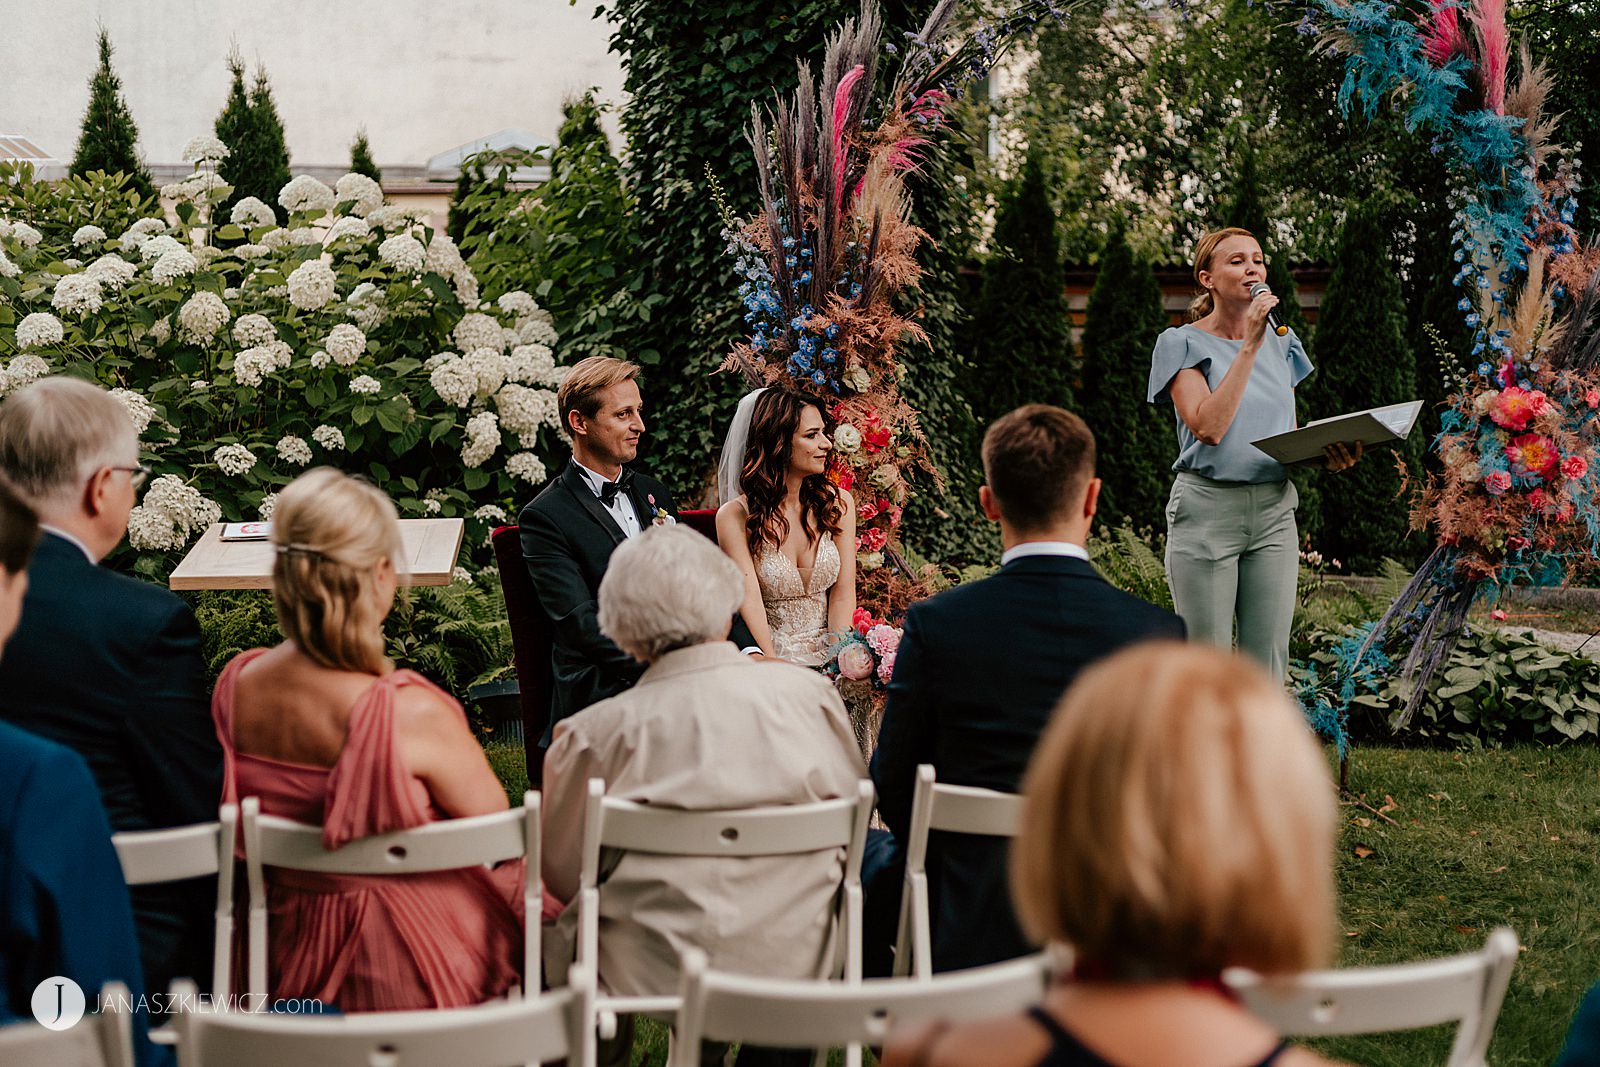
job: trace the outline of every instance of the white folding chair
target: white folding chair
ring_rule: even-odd
[[[219,821],[166,829],[115,833],[112,838],[127,886],[147,885],[213,875],[218,878],[214,922],[214,954],[210,988],[213,995],[220,998],[229,994],[233,925],[234,849],[239,809],[234,805],[224,805],[219,812]]]
[[[525,907],[524,938],[524,990],[539,991],[540,977],[540,794],[531,790],[525,793],[523,806],[493,814],[435,822],[417,828],[357,839],[331,851],[322,846],[322,828],[260,813],[259,798],[246,797],[241,804],[249,900],[248,990],[254,1003],[263,1003],[267,993],[267,901],[264,867],[273,867],[333,874],[360,875],[405,875],[485,865],[518,858],[526,858],[522,890]]]
[[[862,779],[855,796],[805,804],[718,811],[691,811],[650,806],[606,796],[604,779],[590,778],[588,785],[579,891],[576,959],[592,984],[597,981],[601,849],[607,848],[659,855],[733,858],[808,853],[837,848],[846,849],[841,898],[844,917],[845,961],[843,970],[848,981],[861,980],[862,894],[860,879],[862,857],[874,800],[872,782]],[[599,1036],[614,1037],[617,1014],[671,1014],[679,1010],[680,996],[604,997],[594,994]]]
[[[1351,1035],[1423,1028],[1457,1021],[1459,1025],[1446,1067],[1481,1067],[1519,950],[1517,937],[1508,926],[1494,929],[1482,950],[1457,956],[1396,965],[1329,970],[1282,977],[1266,977],[1244,969],[1229,969],[1222,977],[1252,1012],[1288,1036]]]
[[[856,984],[816,981],[764,979],[707,971],[704,954],[694,953],[683,962],[682,1006],[670,1067],[695,1067],[703,1041],[739,1041],[762,1046],[815,1049],[820,1053],[828,1048],[881,1045],[895,1026],[935,1019],[960,1021],[1020,1011],[1042,999],[1051,971],[1047,955],[1041,954],[994,965],[957,971],[924,980],[870,979]]]
[[[566,990],[465,1008],[297,1017],[283,1014],[225,1012],[198,1008],[192,984],[175,983],[171,995],[179,1007],[178,1067],[283,1067],[298,1064],[320,1067],[498,1067],[563,1060],[576,1066],[592,1062],[592,1035],[585,983]]]
[[[937,784],[934,766],[922,763],[917,769],[909,839],[906,846],[905,874],[894,962],[893,975],[926,979],[932,977],[930,901],[926,868],[929,834],[934,831],[1014,838],[1020,825],[1022,797],[981,788]]]
[[[123,1009],[132,1005],[128,988],[119,982],[108,982],[100,991],[99,1013],[86,1015],[78,1024],[63,1030],[51,1030],[36,1022],[21,1022],[0,1026],[0,1063],[8,1067],[133,1067],[131,1016]]]

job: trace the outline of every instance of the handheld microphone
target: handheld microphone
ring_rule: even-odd
[[[1268,310],[1267,321],[1277,336],[1284,336],[1289,332],[1289,328],[1280,321],[1274,310]],[[1270,287],[1264,282],[1257,282],[1252,286],[1250,291],[1252,299],[1264,293],[1270,293]]]

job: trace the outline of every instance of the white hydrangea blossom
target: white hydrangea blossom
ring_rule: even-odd
[[[469,269],[463,268],[453,279],[453,288],[457,297],[466,308],[475,309],[480,306],[479,295],[479,284],[476,278]]]
[[[525,344],[536,344],[549,347],[553,347],[559,339],[558,333],[550,323],[543,318],[533,317],[523,322],[518,328],[519,339]]]
[[[366,214],[366,219],[370,226],[375,229],[392,230],[403,229],[409,226],[413,221],[412,215],[399,205],[386,204]]]
[[[343,450],[346,446],[344,435],[340,429],[325,424],[317,426],[312,432],[311,439],[320,446],[329,451]]]
[[[285,462],[298,466],[305,466],[311,462],[313,457],[310,445],[301,437],[294,435],[285,435],[278,440],[275,447],[277,453]]]
[[[329,230],[323,239],[323,243],[325,247],[331,246],[339,240],[350,237],[363,239],[370,235],[371,229],[365,219],[354,216],[346,216],[338,219]]]
[[[254,259],[267,255],[271,250],[266,244],[247,243],[235,247],[231,250],[233,254],[241,259]]]
[[[288,244],[293,245],[304,246],[318,244],[321,240],[316,230],[302,227],[284,231],[288,236]]]
[[[164,253],[151,269],[151,276],[156,282],[165,283],[180,277],[192,274],[197,270],[199,265],[197,259],[188,251],[180,249]]]
[[[258,509],[259,518],[263,521],[270,521],[274,512],[278,497],[276,491],[265,495]]]
[[[376,379],[368,375],[363,374],[352,379],[350,383],[350,392],[357,394],[377,394],[381,389],[381,385]]]
[[[478,348],[467,352],[462,358],[462,363],[476,375],[476,394],[481,397],[488,397],[501,387],[505,380],[506,370],[506,361],[504,356],[494,349]]]
[[[103,302],[101,286],[98,280],[84,273],[64,275],[58,281],[51,300],[52,308],[65,314],[83,314],[99,310]]]
[[[539,309],[539,305],[533,296],[524,291],[517,290],[504,293],[497,301],[498,306],[504,311],[520,318],[530,315]]]
[[[335,298],[336,292],[337,275],[329,265],[318,258],[301,263],[288,277],[287,282],[290,303],[299,309],[308,311],[319,309]]]
[[[504,338],[500,324],[491,316],[478,312],[473,312],[462,316],[453,333],[453,338],[462,352],[470,352],[474,349],[486,348],[497,352],[501,352]]]
[[[137,272],[137,266],[117,255],[108,253],[99,258],[85,268],[84,273],[98,281],[103,288],[115,291],[122,289],[133,279]]]
[[[291,213],[305,212],[318,210],[328,212],[333,210],[337,202],[334,191],[321,181],[308,175],[295,176],[278,193],[278,203]]]
[[[309,362],[313,369],[322,370],[331,364],[331,358],[326,351],[320,349],[312,352],[309,358]]]
[[[485,411],[473,416],[468,420],[465,430],[467,440],[462,449],[462,462],[469,467],[478,467],[494,454],[500,443],[501,437],[497,418],[494,413]]]
[[[215,184],[213,177],[205,173],[197,172],[177,182],[162,186],[160,191],[161,197],[177,202],[192,202],[201,199]]]
[[[210,388],[210,382],[203,379],[195,379],[190,382],[190,388],[194,391],[203,391]]]
[[[75,270],[81,270],[83,266],[81,259],[73,257],[67,257],[61,261],[66,266]]]
[[[291,237],[292,231],[286,228],[278,228],[270,231],[263,235],[260,242],[260,246],[268,250],[280,250],[287,247],[291,244]]]
[[[336,182],[335,191],[338,202],[354,201],[350,210],[352,216],[365,216],[384,205],[384,195],[378,182],[366,175],[352,172],[340,177]]]
[[[9,277],[17,277],[20,273],[20,268],[7,256],[3,250],[0,250],[0,276]]]
[[[270,320],[258,313],[249,313],[239,317],[233,328],[232,333],[235,340],[240,346],[255,346],[277,338],[277,332]]]
[[[215,449],[212,458],[225,475],[236,476],[242,475],[253,469],[257,461],[256,456],[247,448],[240,444],[227,444]]]
[[[442,511],[442,504],[438,499],[430,498],[421,501],[421,509],[425,515],[439,515]]]
[[[372,330],[381,324],[388,316],[384,304],[386,293],[369,282],[361,282],[347,298],[347,313],[362,330]]]
[[[546,479],[547,474],[545,466],[538,456],[531,452],[523,451],[509,456],[505,468],[507,473],[534,485],[542,484]]]
[[[222,298],[209,291],[198,291],[182,305],[177,314],[178,332],[181,339],[189,343],[208,346],[218,332],[230,319],[231,313]]]
[[[467,265],[453,239],[447,233],[439,232],[433,235],[427,247],[426,260],[427,268],[448,278],[452,278]]]
[[[193,533],[203,530],[220,519],[222,508],[174,475],[166,474],[154,479],[144,495],[143,503],[133,509],[129,522],[129,542],[134,549],[160,551],[181,548]]]
[[[206,266],[216,259],[224,255],[223,250],[212,245],[197,245],[192,248],[191,252],[202,266]]]
[[[288,344],[279,340],[273,340],[261,345],[244,349],[236,355],[233,370],[235,380],[240,384],[257,388],[267,376],[278,370],[287,368],[292,361],[292,350]]]
[[[109,391],[125,408],[134,427],[136,435],[142,436],[155,416],[155,409],[148,399],[135,391],[124,388],[115,388]]]
[[[153,237],[146,241],[138,248],[142,259],[147,262],[157,260],[162,256],[171,252],[180,251],[187,251],[186,247],[175,238],[165,234]]]
[[[386,238],[379,246],[379,256],[381,260],[397,270],[414,274],[422,271],[426,262],[425,252],[421,242],[409,234],[402,233]]]
[[[354,365],[365,352],[367,340],[365,334],[356,326],[346,323],[341,323],[334,326],[323,343],[324,348],[335,363],[344,366]]]
[[[42,357],[30,354],[22,354],[13,358],[6,369],[7,389],[15,390],[49,374],[49,365]]]
[[[235,203],[230,212],[230,222],[247,229],[252,229],[277,225],[277,218],[273,209],[257,197],[247,196]]]
[[[205,162],[219,162],[229,157],[231,151],[219,138],[210,134],[201,134],[191,139],[183,148],[180,158],[183,162],[194,164]]]
[[[72,236],[71,242],[75,247],[82,248],[99,245],[107,240],[107,233],[101,228],[94,225],[85,225],[78,228]]]
[[[150,217],[136,221],[118,237],[122,251],[134,251],[139,249],[149,240],[151,235],[160,233],[166,229],[166,222],[164,218]]]
[[[9,236],[24,247],[30,249],[36,247],[42,239],[42,233],[28,224],[21,222],[11,222]]]
[[[485,505],[475,509],[472,517],[480,521],[493,522],[505,522],[508,516],[504,509],[496,505]]]
[[[494,399],[501,425],[505,430],[525,439],[530,438],[543,426],[555,427],[559,424],[558,407],[555,394],[547,390],[534,389],[514,384],[507,384],[496,393]]]
[[[170,339],[171,330],[170,319],[163,317],[155,322],[149,329],[149,335],[157,345],[164,344]]]
[[[56,344],[62,341],[64,332],[61,322],[53,315],[47,312],[36,312],[28,315],[18,325],[15,332],[15,338],[18,348],[24,350]]]
[[[440,397],[446,402],[461,407],[468,406],[477,395],[478,377],[477,372],[458,358],[448,358],[432,369],[429,380]]]
[[[550,348],[541,344],[525,344],[513,348],[507,360],[507,380],[525,384],[552,385],[551,377],[556,367]]]

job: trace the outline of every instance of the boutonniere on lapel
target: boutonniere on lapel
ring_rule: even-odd
[[[647,495],[647,501],[652,513],[652,526],[660,526],[676,525],[676,519],[663,508],[659,507],[653,494]]]

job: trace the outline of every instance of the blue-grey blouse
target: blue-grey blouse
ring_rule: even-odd
[[[1286,468],[1253,446],[1250,442],[1296,428],[1294,388],[1314,370],[1301,342],[1292,331],[1282,338],[1269,330],[1264,338],[1233,423],[1217,445],[1201,443],[1174,409],[1179,455],[1172,468],[1176,472],[1188,472],[1219,481],[1259,484],[1283,481],[1287,476]],[[1153,403],[1169,396],[1170,383],[1180,370],[1192,367],[1202,371],[1212,391],[1217,390],[1244,342],[1218,337],[1190,324],[1165,330],[1158,338],[1153,351],[1148,400]]]

